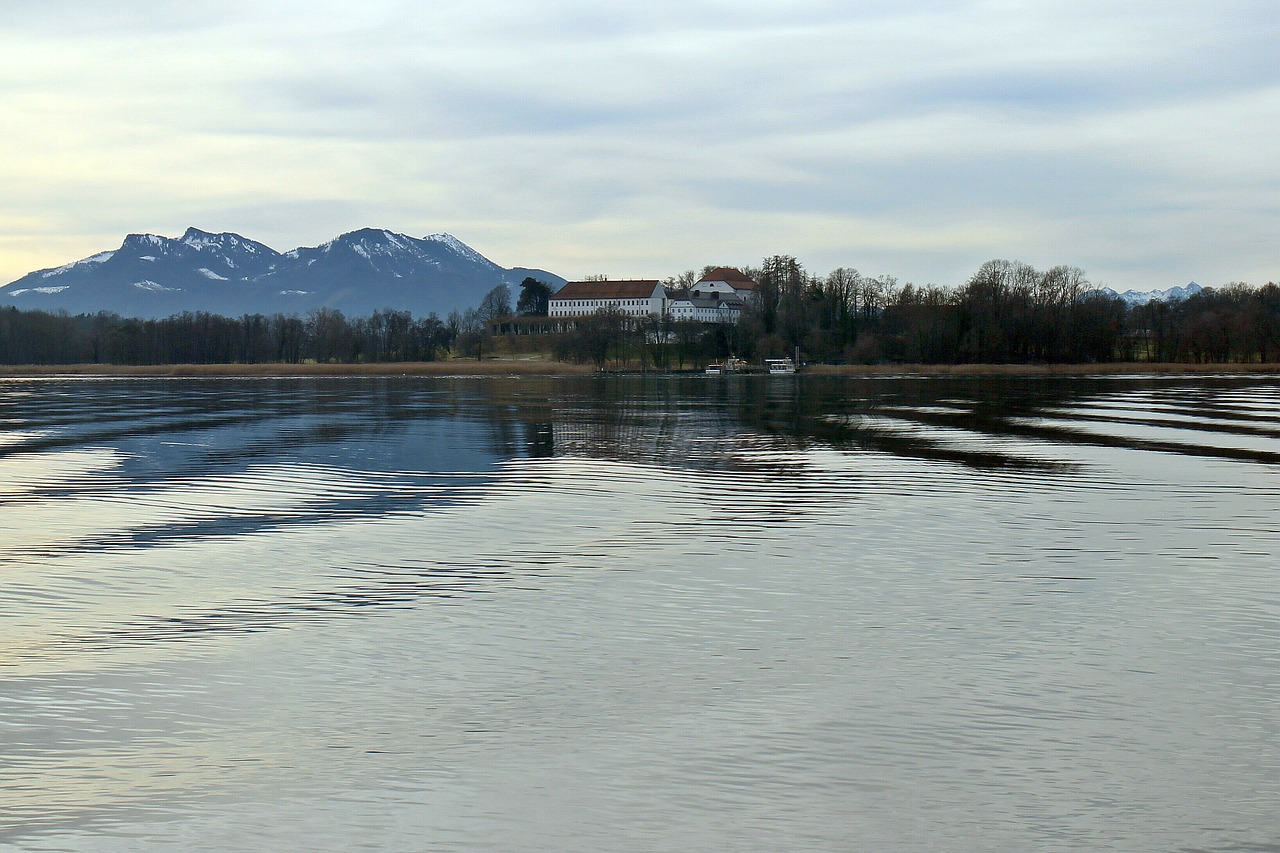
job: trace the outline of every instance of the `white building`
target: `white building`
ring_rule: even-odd
[[[658,280],[632,280],[628,281],[578,281],[568,282],[550,297],[548,314],[551,318],[588,316],[602,309],[612,308],[625,315],[638,318],[650,316],[660,317],[667,311],[668,303],[666,291]]]
[[[687,290],[669,291],[657,280],[593,281],[576,281],[567,283],[549,298],[549,318],[568,318],[588,316],[604,309],[612,309],[632,318],[669,316],[672,320],[693,320],[705,323],[737,323],[743,309],[758,296],[759,285],[739,270],[721,267],[711,270]]]
[[[745,303],[735,293],[703,295],[699,291],[697,296],[694,290],[671,297],[667,310],[673,320],[694,320],[705,323],[737,323]]]
[[[694,320],[706,323],[737,323],[744,307],[758,296],[759,285],[739,270],[721,267],[711,270],[686,291],[669,294],[670,300],[668,310],[674,320]]]
[[[707,296],[716,295],[735,295],[745,303],[758,297],[760,288],[759,284],[735,268],[718,267],[708,272],[691,288],[691,294]]]

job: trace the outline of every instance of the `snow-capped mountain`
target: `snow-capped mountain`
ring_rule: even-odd
[[[301,248],[287,252],[276,266],[280,271],[293,268],[307,269],[318,263],[364,271],[369,270],[398,277],[416,274],[424,266],[439,269],[460,264],[499,273],[501,268],[450,235],[438,234],[419,239],[379,229],[363,229],[345,234],[316,248]]]
[[[128,234],[120,248],[52,269],[36,271],[0,289],[0,303],[26,309],[65,310],[73,314],[109,311],[133,317],[161,317],[185,311],[204,311],[232,316],[248,313],[302,313],[324,305],[358,317],[386,308],[410,311],[421,317],[433,311],[442,315],[476,305],[488,290],[503,282],[515,287],[529,274],[558,288],[564,279],[541,270],[500,267],[448,233],[418,238],[381,229],[364,229],[344,234],[320,246],[300,248],[284,253],[233,233],[209,233],[191,227],[178,239],[149,234]]]
[[[1106,287],[1100,288],[1098,292],[1108,296],[1117,297],[1123,300],[1131,307],[1146,304],[1151,301],[1161,301],[1165,302],[1182,300],[1202,291],[1202,287],[1193,281],[1184,286],[1166,289],[1141,292],[1130,289],[1122,293],[1118,293],[1112,289]]]

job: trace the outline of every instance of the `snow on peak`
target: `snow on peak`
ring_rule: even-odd
[[[395,259],[411,258],[415,260],[421,258],[423,253],[418,241],[411,237],[386,230],[367,228],[344,234],[324,246],[323,250],[328,253],[335,245],[340,245],[360,256],[376,267],[375,257]]]
[[[168,239],[158,235],[146,233],[147,234],[129,234],[124,241],[126,245],[143,245],[160,247],[164,247],[166,243],[170,242]]]
[[[335,252],[353,253],[375,268],[392,276],[398,272],[403,278],[406,265],[440,267],[442,254],[446,253],[474,265],[497,272],[502,269],[451,235],[442,233],[420,238],[382,228],[364,228],[344,233],[314,249],[300,248],[282,254],[285,259],[297,260],[312,253],[316,256],[331,255]],[[311,263],[317,259],[313,256],[306,262]]]
[[[234,239],[224,239],[231,235],[217,235],[191,227],[186,231],[181,239],[182,243],[198,251],[202,251],[211,248],[222,248],[228,243],[237,243]]]
[[[438,233],[423,237],[424,241],[440,243],[456,254],[471,261],[488,266],[497,266],[451,234],[445,233]]]
[[[224,281],[228,280],[226,277],[222,276],[207,268],[201,267],[196,271],[210,280]]]
[[[106,251],[91,256],[87,258],[77,261],[52,269],[46,270],[41,272],[41,278],[47,278],[57,276],[82,266],[93,266],[103,263],[115,255],[115,251]]]
[[[1100,288],[1098,292],[1108,296],[1120,298],[1130,306],[1142,306],[1152,301],[1163,302],[1179,301],[1200,293],[1203,289],[1198,283],[1191,281],[1186,286],[1146,291],[1138,291],[1131,289],[1121,293],[1107,287]]]
[[[198,251],[213,250],[225,250],[233,248],[255,254],[259,252],[261,247],[255,243],[231,232],[211,233],[190,226],[181,239],[181,243]]]
[[[173,288],[164,286],[152,280],[145,280],[133,283],[133,287],[146,291],[153,292],[176,292],[181,290],[181,288]]]
[[[365,228],[343,234],[334,242],[341,242],[347,244],[356,244],[370,246],[382,246],[387,244],[399,248],[408,248],[406,241],[411,238],[383,229]]]

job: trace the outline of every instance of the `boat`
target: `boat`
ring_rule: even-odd
[[[706,375],[723,375],[737,373],[749,372],[746,362],[741,359],[734,357],[729,357],[722,363],[711,363],[705,369]]]
[[[774,358],[772,359],[765,359],[765,363],[767,371],[770,375],[784,375],[793,374],[797,371],[794,361],[790,358]]]

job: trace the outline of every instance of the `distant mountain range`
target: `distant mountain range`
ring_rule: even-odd
[[[442,318],[450,312],[476,306],[489,290],[505,282],[518,297],[518,284],[529,275],[558,289],[565,279],[539,269],[500,267],[447,233],[418,238],[379,229],[354,230],[320,246],[279,253],[268,246],[233,233],[209,233],[191,227],[178,239],[148,234],[129,234],[120,247],[56,268],[36,271],[0,288],[0,305],[9,304],[22,309],[65,310],[74,314],[108,311],[131,317],[154,318],[189,311],[203,311],[230,316],[258,313],[302,314],[319,307],[337,308],[350,316],[364,316],[383,309],[407,310],[420,317],[436,311]]]
[[[566,279],[545,270],[497,265],[448,233],[418,238],[372,227],[346,233],[323,245],[283,253],[234,233],[210,233],[191,227],[178,239],[148,234],[129,234],[118,248],[58,267],[36,271],[0,288],[0,305],[78,314],[108,311],[129,317],[157,318],[187,311],[203,311],[230,316],[258,313],[302,314],[319,307],[337,308],[350,316],[365,316],[382,309],[408,310],[416,316],[474,308],[488,291],[502,282],[512,286],[514,300],[519,283],[529,275],[558,289]],[[1185,286],[1142,292],[1099,288],[1099,293],[1120,298],[1130,305],[1184,299],[1203,289],[1192,281]]]
[[[1133,290],[1128,290],[1123,293],[1119,293],[1108,287],[1099,288],[1097,292],[1107,296],[1117,297],[1123,300],[1131,307],[1146,304],[1151,301],[1160,301],[1167,302],[1185,299],[1204,290],[1200,285],[1193,281],[1184,286],[1166,289],[1141,292]]]

